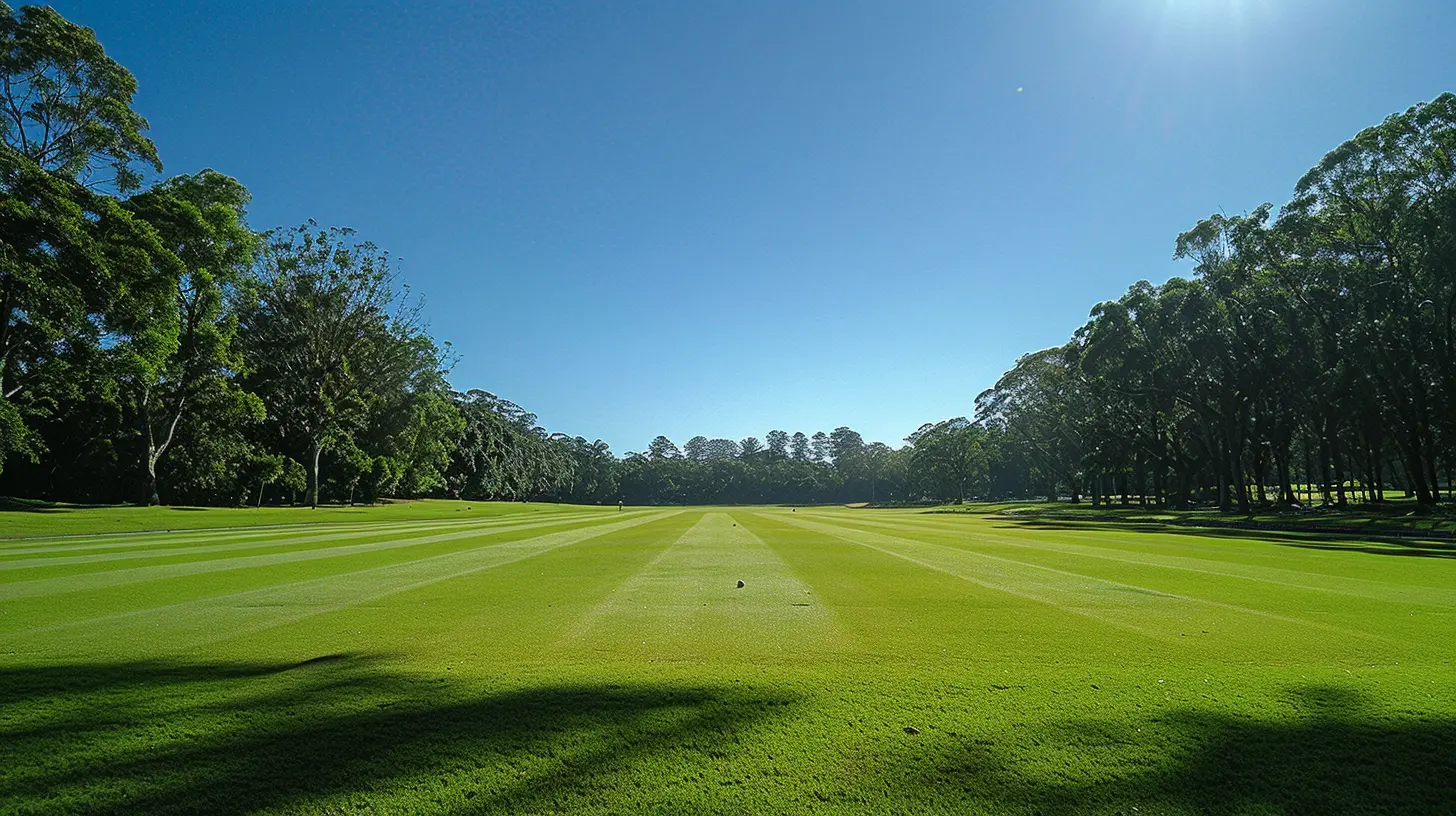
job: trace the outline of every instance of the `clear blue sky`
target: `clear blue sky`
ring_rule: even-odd
[[[312,219],[352,227],[402,258],[405,277],[426,300],[434,332],[461,352],[454,386],[492,390],[537,412],[548,429],[606,439],[618,453],[643,449],[655,434],[729,436],[850,426],[893,445],[923,422],[971,413],[974,398],[1022,353],[1065,341],[1096,301],[1115,298],[1136,279],[1163,280],[1184,270],[1170,259],[1175,235],[1209,213],[1283,202],[1299,176],[1337,143],[1393,112],[1456,87],[1456,4],[1322,0],[1089,0],[1085,2],[768,2],[522,3],[56,3],[64,15],[96,29],[106,49],[139,77],[139,100],[169,173],[212,167],[240,178],[255,194],[250,219],[257,229]]]

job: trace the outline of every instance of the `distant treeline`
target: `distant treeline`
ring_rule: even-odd
[[[345,229],[307,224],[255,233],[246,222],[249,193],[237,180],[211,170],[166,178],[145,120],[132,108],[136,79],[106,54],[93,33],[46,7],[0,5],[0,380],[0,494],[66,501],[219,504],[377,500],[382,497],[440,496],[593,502],[824,501],[911,495],[903,473],[908,454],[864,443],[846,428],[812,439],[771,432],[768,443],[694,440],[683,457],[665,440],[620,460],[602,443],[545,432],[531,413],[483,391],[454,392],[446,379],[454,357],[427,332],[419,304],[401,283],[389,254]],[[921,480],[940,479],[927,430]],[[965,421],[939,436],[970,433]],[[971,480],[959,476],[953,489],[958,498]],[[944,492],[927,481],[916,495]]]
[[[85,30],[46,7],[0,7],[0,494],[65,501],[206,504],[343,502],[426,496],[610,503],[919,502],[1043,495],[1247,507],[1254,503],[1381,498],[1393,486],[1429,503],[1443,497],[1456,451],[1456,168],[1456,98],[1447,95],[1392,118],[1338,148],[1305,177],[1276,219],[1267,204],[1242,217],[1213,216],[1177,239],[1177,255],[1195,262],[1194,279],[1135,285],[1120,301],[1100,304],[1068,345],[1028,355],[977,401],[975,416],[924,425],[896,449],[843,427],[810,435],[776,430],[742,440],[656,438],[645,451],[618,457],[603,442],[546,432],[525,409],[484,391],[454,392],[447,380],[454,354],[432,336],[387,253],[345,229],[307,224],[254,233],[245,220],[249,194],[236,180],[211,170],[161,179],[161,161],[132,102],[137,83]]]

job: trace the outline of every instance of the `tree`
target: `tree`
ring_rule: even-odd
[[[1033,465],[1037,481],[1044,485],[1049,501],[1057,498],[1058,486],[1066,486],[1074,501],[1080,497],[1082,482],[1082,464],[1085,447],[1086,394],[1074,346],[1070,344],[1025,355],[993,387],[976,398],[977,422],[1003,430],[1005,443],[1019,447]]]
[[[352,230],[338,228],[320,229],[312,222],[268,233],[259,265],[258,299],[243,311],[240,324],[246,359],[251,370],[244,382],[264,399],[277,441],[301,454],[308,467],[307,503],[316,506],[319,500],[319,463],[324,450],[341,444],[367,421],[370,394],[377,392],[382,374],[406,380],[396,343],[413,343],[418,328],[391,320],[391,309],[399,305],[389,256],[370,243],[356,240]]]
[[[422,386],[418,382],[397,392],[394,399],[382,399],[376,410],[375,428],[384,433],[383,438],[372,438],[376,472],[386,469],[394,477],[387,481],[376,478],[371,501],[379,495],[427,496],[446,487],[446,473],[465,427],[465,419],[445,391],[442,377],[439,382]],[[432,362],[427,358],[418,362],[428,365]]]
[[[550,435],[536,424],[537,417],[514,403],[487,392],[473,390],[465,394],[454,394],[454,402],[464,420],[464,427],[445,478],[449,494],[460,498],[516,500],[547,497],[571,490],[578,476],[581,461],[569,439]]]
[[[831,449],[829,436],[822,432],[817,432],[811,437],[810,446],[810,460],[816,462],[827,462],[831,457]]]
[[[761,455],[764,449],[757,437],[749,436],[743,439],[739,444],[739,458],[746,461],[752,461]]]
[[[860,434],[845,426],[839,426],[829,435],[829,456],[840,470],[847,475],[854,474],[858,475],[863,469],[863,457],[865,442]]]
[[[861,455],[865,474],[870,484],[870,502],[876,502],[882,497],[877,493],[877,489],[886,476],[890,476],[894,474],[896,462],[895,451],[882,442],[875,442],[863,447]]]
[[[767,460],[770,465],[774,465],[784,461],[788,458],[788,454],[790,439],[788,433],[781,430],[770,430],[766,436],[766,448]]]
[[[131,351],[150,362],[166,355],[172,327],[166,320],[154,321],[149,318],[164,307],[169,296],[168,279],[177,272],[178,260],[162,244],[155,231],[109,196],[93,193],[74,182],[41,169],[4,146],[0,148],[0,373],[0,414],[6,429],[4,447],[33,458],[47,446],[33,431],[36,421],[79,406],[83,400],[114,397],[106,385],[114,375],[82,370],[87,366],[107,366]],[[81,394],[79,388],[97,386],[104,390]]]
[[[0,1],[0,142],[39,168],[92,189],[107,187],[123,193],[139,188],[142,177],[133,166],[140,162],[160,173],[161,165],[154,143],[144,135],[149,123],[130,107],[137,88],[134,76],[107,55],[91,29],[75,25],[47,6],[23,6],[18,13]]]
[[[725,461],[739,458],[741,451],[740,443],[732,440],[720,438],[712,438],[707,441],[705,448],[707,461]]]
[[[235,386],[198,389],[178,425],[172,446],[156,466],[160,499],[167,504],[218,505],[256,504],[261,501],[263,489],[282,475],[282,456],[265,448],[259,434],[267,414],[262,401],[255,395]],[[128,462],[130,474],[134,474],[135,462]],[[272,460],[277,462],[279,470],[273,474]],[[124,427],[136,424],[128,418]]]
[[[912,445],[909,466],[915,476],[920,494],[941,501],[964,502],[975,489],[985,485],[987,475],[986,458],[983,448],[984,430],[962,416],[937,423],[926,423],[906,440]]]
[[[696,461],[705,461],[709,456],[707,437],[700,435],[691,438],[683,447],[683,454],[689,459]]]
[[[790,456],[794,461],[805,462],[811,460],[811,451],[809,438],[801,432],[796,432],[791,436],[790,447]]]
[[[83,379],[71,368],[98,344],[100,335],[119,323],[108,318],[118,297],[147,295],[145,274],[158,254],[154,234],[131,219],[102,188],[125,192],[135,189],[141,178],[132,165],[139,163],[161,170],[155,147],[143,134],[148,124],[130,108],[137,84],[131,74],[106,55],[91,30],[76,26],[48,7],[28,6],[16,11],[0,2],[0,469],[11,453],[35,462],[46,448],[30,427],[36,417],[53,414],[63,400],[75,403],[74,384]]]
[[[576,503],[599,503],[615,501],[618,494],[618,483],[617,462],[606,443],[599,439],[589,443],[582,437],[567,438],[562,435],[553,435],[553,439],[559,438],[569,449],[574,460],[573,477],[570,487],[559,494],[558,498]]]
[[[206,169],[197,175],[175,177],[128,201],[127,208],[155,230],[174,264],[159,268],[172,292],[154,300],[135,323],[144,328],[113,347],[120,358],[119,379],[125,383],[125,398],[142,436],[142,501],[158,504],[157,463],[172,445],[183,414],[211,389],[239,390],[232,374],[242,369],[242,360],[235,343],[236,318],[228,298],[246,284],[257,241],[243,219],[249,195],[238,181]],[[211,400],[213,406],[223,405],[225,400]]]
[[[667,459],[679,459],[682,455],[676,445],[669,439],[665,436],[659,436],[655,437],[649,445],[648,456],[654,460]]]

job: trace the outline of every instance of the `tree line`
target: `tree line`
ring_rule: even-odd
[[[1122,298],[1099,305],[1067,344],[1027,355],[976,400],[974,415],[925,424],[896,447],[867,440],[848,426],[809,434],[779,430],[737,441],[696,435],[680,447],[665,437],[619,457],[602,441],[546,431],[530,411],[484,390],[456,392],[448,379],[457,355],[433,337],[392,256],[350,230],[307,223],[257,232],[246,221],[250,195],[239,181],[211,169],[166,178],[146,120],[132,108],[136,79],[106,54],[93,33],[47,7],[0,7],[0,495],[68,501],[221,504],[357,502],[420,496],[596,503],[933,502],[1035,496],[1248,509],[1257,504],[1379,500],[1395,488],[1426,504],[1450,498],[1456,447],[1456,191],[1456,98],[1448,94],[1394,116],[1338,147],[1304,177],[1277,216],[1269,204],[1239,216],[1213,215],[1176,239],[1176,255],[1193,263],[1192,277],[1134,285]]]
[[[1335,148],[1297,182],[1291,199],[1276,211],[1267,203],[1243,215],[1214,214],[1177,237],[1175,256],[1192,262],[1192,278],[1134,284],[1121,298],[1094,306],[1089,320],[1065,345],[1029,354],[977,400],[978,423],[1001,434],[1004,460],[1015,461],[1024,484],[1051,497],[1131,500],[1183,507],[1200,502],[1243,512],[1254,506],[1383,501],[1395,489],[1426,505],[1452,498],[1456,443],[1456,95],[1449,93],[1390,117]]]
[[[451,357],[424,329],[418,302],[402,287],[389,255],[345,229],[304,225],[255,233],[245,221],[250,194],[237,180],[212,170],[161,178],[162,165],[145,119],[132,108],[136,79],[106,54],[93,32],[40,5],[13,10],[0,2],[0,467],[0,490],[12,495],[100,502],[131,501],[227,504],[273,499],[372,498],[387,494],[422,495],[441,490],[463,420],[445,381]]]
[[[539,499],[583,502],[830,501],[910,496],[907,453],[864,441],[847,427],[811,436],[771,431],[766,443],[694,438],[682,450],[660,438],[643,453],[617,458],[603,442],[545,432],[529,411],[485,391],[455,392],[447,380],[455,355],[428,333],[419,301],[411,296],[388,253],[348,229],[308,223],[256,233],[247,223],[248,191],[235,179],[210,169],[166,178],[146,120],[132,108],[137,80],[105,52],[93,33],[46,7],[0,5],[0,493],[21,497],[103,503],[259,504],[373,501],[383,497],[448,496],[477,499]]]

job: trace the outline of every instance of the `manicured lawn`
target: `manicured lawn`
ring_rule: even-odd
[[[53,533],[94,536],[0,541],[0,813],[942,812],[1242,813],[1449,812],[1456,808],[1456,558],[1440,547],[1359,546],[1348,539],[1053,522],[995,515],[817,508],[635,509],[427,503],[361,510],[277,511],[78,510],[37,515]],[[151,523],[174,532],[111,535]]]
[[[104,533],[183,530],[208,528],[396,520],[424,520],[508,513],[552,510],[556,505],[537,503],[491,503],[433,500],[395,502],[376,506],[344,506],[235,508],[104,506],[98,507],[0,499],[0,540],[24,537],[82,535]]]

